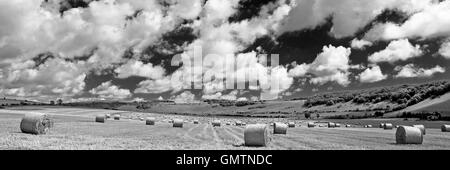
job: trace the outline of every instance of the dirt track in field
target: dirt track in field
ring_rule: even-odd
[[[328,128],[324,127],[306,128],[306,121],[296,121],[302,127],[289,128],[287,135],[275,135],[269,132],[270,141],[267,147],[244,147],[244,126],[225,125],[225,122],[234,122],[234,118],[220,118],[223,124],[219,127],[214,127],[209,123],[213,120],[209,118],[182,116],[172,116],[157,114],[147,114],[95,109],[63,108],[46,108],[35,111],[49,113],[55,120],[55,126],[49,134],[37,136],[21,133],[19,128],[21,117],[30,110],[0,110],[0,149],[192,149],[196,150],[201,149],[293,149],[319,150],[324,149],[443,149],[450,149],[450,133],[444,133],[437,129],[427,129],[423,145],[395,145],[395,130],[385,130],[377,128]],[[94,123],[95,114],[121,114],[124,118],[118,121],[109,119],[106,123]],[[182,118],[187,121],[182,128],[175,128],[167,121],[173,118]],[[145,121],[139,121],[140,117],[152,116],[158,120],[155,126],[145,125]],[[254,119],[263,123],[268,123],[275,120]],[[200,120],[200,124],[191,123],[195,119]],[[272,127],[268,126],[270,131]]]

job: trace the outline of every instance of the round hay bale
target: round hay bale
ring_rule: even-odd
[[[114,120],[120,120],[121,116],[119,115],[114,115]]]
[[[107,114],[105,115],[106,119],[112,118],[111,117],[111,115],[109,114]]]
[[[173,123],[175,121],[172,119],[167,121],[169,122],[167,123]]]
[[[441,127],[441,131],[444,132],[450,132],[450,125],[442,125]]]
[[[198,120],[194,120],[193,123],[195,124],[199,124],[199,121]]]
[[[399,125],[396,125],[395,128],[399,128]]]
[[[146,120],[146,125],[155,125],[156,121],[156,118],[152,117],[147,117]]]
[[[173,127],[175,127],[182,128],[183,126],[183,120],[181,119],[174,119],[173,122]]]
[[[384,128],[384,123],[380,123],[379,126],[379,128]]]
[[[313,122],[308,122],[307,125],[308,128],[312,128],[316,126],[315,125]]]
[[[288,125],[289,128],[295,128],[295,123],[293,122],[289,122]]]
[[[245,146],[266,146],[269,140],[268,137],[267,126],[264,124],[253,124],[246,126],[246,127],[244,131],[244,136]]]
[[[276,134],[286,134],[287,132],[288,125],[287,125],[283,123],[274,123],[274,129],[273,133]]]
[[[243,126],[245,126],[248,125],[244,122],[240,124]]]
[[[350,128],[352,126],[348,124],[345,125],[346,128]]]
[[[333,128],[337,125],[335,123],[329,122],[328,123],[328,128]]]
[[[335,127],[341,127],[341,124],[337,123],[336,122]]]
[[[95,122],[101,123],[105,123],[106,119],[107,116],[105,115],[97,115],[95,119]]]
[[[422,132],[423,136],[424,135],[426,134],[426,130],[424,125],[413,125],[413,127],[419,128]]]
[[[139,118],[140,121],[144,121],[144,118]]]
[[[42,134],[46,134],[53,125],[53,121],[47,114],[41,113],[30,113],[25,115],[22,119],[20,124],[20,128],[23,133],[27,133],[39,135]]]
[[[242,124],[242,122],[240,121],[236,121],[235,124],[237,126],[241,126]]]
[[[385,123],[383,128],[386,130],[390,130],[393,129],[393,125],[390,123]]]
[[[399,144],[422,144],[423,142],[423,136],[422,132],[419,128],[415,127],[405,126],[401,126],[397,129],[396,134],[396,143]]]
[[[230,123],[228,122],[226,122],[226,125],[230,125]]]
[[[219,120],[213,120],[212,122],[212,126],[215,127],[220,127],[221,125],[221,121]]]

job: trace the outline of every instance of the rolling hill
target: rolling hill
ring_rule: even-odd
[[[430,98],[411,106],[406,108],[399,111],[394,112],[387,115],[391,117],[396,116],[404,112],[410,112],[414,113],[427,112],[438,112],[443,116],[450,116],[450,93],[446,93],[445,95],[439,96],[435,98]]]

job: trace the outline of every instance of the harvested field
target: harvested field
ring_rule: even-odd
[[[329,128],[323,127],[307,128],[306,123],[310,121],[296,121],[301,127],[290,128],[286,135],[274,135],[272,127],[268,126],[270,142],[264,147],[244,147],[244,126],[226,125],[215,128],[209,123],[213,118],[187,116],[179,116],[145,113],[136,113],[94,109],[95,113],[90,109],[69,108],[55,108],[48,113],[55,120],[54,127],[45,135],[33,135],[21,133],[19,125],[24,113],[31,110],[0,110],[0,149],[61,149],[66,150],[89,149],[120,149],[156,150],[167,149],[210,149],[214,150],[219,149],[245,150],[252,149],[292,149],[296,150],[303,149],[312,150],[335,149],[413,149],[450,149],[450,133],[443,133],[435,121],[437,128],[429,127],[425,123],[412,122],[412,124],[423,124],[428,128],[422,145],[396,145],[395,130],[385,130],[378,128],[363,128],[359,126],[348,128]],[[125,118],[118,121],[106,121],[106,123],[95,123],[95,115],[100,114],[102,110],[104,114],[118,112]],[[391,120],[354,120],[350,122],[341,122],[337,120],[331,121],[345,124],[357,125],[357,121],[361,124],[371,124],[375,125],[381,122],[391,122]],[[271,119],[249,119],[243,120],[249,124],[258,122],[268,124],[272,122],[284,122],[293,120]],[[146,117],[155,117],[157,123],[153,126],[146,126],[145,122],[128,118]],[[184,123],[183,128],[172,128],[172,124],[167,122],[171,119],[185,119],[189,123]],[[242,119],[226,118],[214,118],[226,122],[234,122]],[[324,124],[328,120],[321,120],[317,125]],[[200,124],[193,124],[192,120],[199,120]],[[41,112],[49,108],[34,110]],[[58,109],[65,110],[58,112]]]

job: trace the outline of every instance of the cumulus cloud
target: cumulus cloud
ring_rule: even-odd
[[[132,102],[145,102],[147,101],[143,98],[141,98],[137,97],[133,99]]]
[[[131,93],[128,89],[122,89],[115,85],[113,85],[111,81],[108,81],[103,83],[97,87],[89,91],[91,94],[96,95],[102,98],[111,99],[125,99],[131,97],[132,94]]]
[[[372,40],[387,40],[405,38],[420,38],[424,39],[444,36],[445,37],[450,36],[450,30],[448,29],[450,26],[450,20],[447,19],[450,14],[450,1],[444,1],[440,2],[432,1],[435,3],[428,3],[424,4],[422,9],[415,13],[410,16],[408,20],[402,24],[397,24],[389,22],[384,24],[379,24],[374,27],[366,34],[365,38]]]
[[[368,60],[373,63],[387,62],[392,64],[398,61],[405,61],[418,56],[422,55],[422,50],[421,50],[419,45],[414,46],[410,43],[408,39],[399,39],[401,40],[397,40],[390,42],[390,44],[384,50],[377,52],[369,56]]]
[[[237,100],[238,90],[234,90],[232,91],[227,94],[223,94],[222,92],[218,92],[213,94],[204,94],[202,97],[202,99],[211,100],[211,99],[222,100],[226,100],[235,101]]]
[[[134,91],[134,93],[140,93],[155,94],[162,93],[173,90],[171,80],[167,78],[163,78],[165,79],[150,80],[146,80],[139,83],[138,84],[138,89],[137,87]]]
[[[446,41],[448,42],[443,43],[440,48],[438,52],[440,55],[447,59],[450,59],[450,41]]]
[[[32,97],[39,98],[49,96],[73,96],[81,92],[84,88],[85,84],[84,80],[86,76],[83,69],[85,64],[84,62],[73,63],[57,58],[48,60],[45,64],[37,66],[35,62],[31,60],[21,63],[13,63],[7,68],[2,70],[3,76],[0,83],[0,87],[3,89],[2,94],[9,96]]]
[[[368,68],[362,72],[359,76],[359,81],[363,83],[370,83],[377,82],[383,80],[387,78],[387,75],[384,75],[381,70],[381,68],[377,65],[371,66],[373,67]]]
[[[242,21],[228,22],[229,17],[236,14],[240,0],[171,0],[159,1],[137,0],[83,0],[88,6],[81,8],[70,8],[66,0],[24,0],[0,1],[0,68],[0,93],[5,95],[44,98],[82,95],[85,87],[85,79],[91,72],[100,73],[105,70],[113,70],[116,78],[123,79],[135,76],[146,78],[138,84],[134,93],[160,93],[169,92],[175,94],[191,88],[191,82],[202,83],[204,96],[212,95],[233,97],[233,94],[221,95],[227,88],[223,81],[233,79],[239,84],[250,83],[250,89],[257,90],[257,85],[271,88],[261,90],[270,97],[275,96],[286,91],[292,86],[294,77],[300,77],[312,83],[321,85],[330,82],[335,82],[343,86],[350,84],[350,69],[356,68],[350,64],[349,56],[352,49],[343,47],[325,46],[313,63],[292,64],[293,68],[288,71],[287,66],[265,66],[260,59],[259,52],[245,50],[257,39],[264,36],[274,37],[284,32],[316,27],[324,22],[327,17],[332,16],[333,27],[330,33],[337,37],[351,36],[370,22],[385,9],[394,9],[403,11],[411,16],[402,26],[389,23],[376,25],[363,39],[353,39],[350,45],[355,49],[363,49],[379,39],[391,39],[415,37],[433,37],[448,35],[446,16],[449,2],[438,2],[430,0],[376,0],[369,3],[358,0],[298,0],[294,1],[282,0],[273,1],[263,6],[256,16]],[[192,66],[185,63],[168,76],[164,66],[143,62],[142,58],[152,59],[153,55],[143,56],[143,51],[160,40],[163,35],[181,26],[191,28],[197,39],[178,47],[189,61],[200,57],[192,55],[197,47],[201,47],[204,61],[201,66]],[[368,57],[371,63],[404,61],[421,55],[420,47],[411,45],[406,39],[392,42],[386,49]],[[132,98],[132,93],[106,81],[104,86],[100,86],[89,91],[100,98],[116,97],[107,93],[115,90],[119,94],[117,98]],[[31,60],[41,53],[48,53],[56,56],[41,63]],[[378,79],[383,78],[378,73],[377,66],[365,70],[362,74],[378,74]],[[443,44],[439,53],[443,56],[449,58],[447,44]],[[63,7],[68,9],[62,14],[57,10]],[[184,97],[191,97],[187,92],[183,92]],[[83,61],[76,60],[79,56],[84,57]],[[134,55],[124,57],[124,53]],[[234,62],[227,62],[231,57]]]
[[[0,1],[0,56],[1,70],[11,70],[12,63],[23,63],[39,54],[49,52],[61,58],[71,59],[81,56],[88,56],[87,60],[83,63],[58,62],[56,66],[63,65],[70,66],[73,71],[72,81],[83,82],[72,85],[77,86],[76,90],[60,87],[49,90],[58,94],[63,93],[80,93],[84,84],[84,79],[90,71],[100,71],[107,68],[112,68],[115,64],[127,63],[118,70],[120,78],[135,75],[158,79],[164,71],[160,67],[134,61],[124,62],[122,57],[125,51],[129,50],[137,54],[156,41],[165,33],[172,30],[186,19],[196,18],[200,15],[202,0],[197,0],[188,2],[182,1],[173,1],[170,7],[166,8],[156,1],[138,0],[115,0],[85,1],[89,5],[84,8],[69,8],[61,15],[58,9],[67,5],[65,0],[42,1],[38,0],[19,0],[15,1]],[[28,85],[15,84],[14,89],[9,94],[36,96],[43,89],[50,88],[56,85],[43,86],[37,81],[28,81]],[[30,74],[33,70],[38,73],[46,68],[31,69],[27,70],[11,71],[11,74]],[[57,82],[48,81],[61,86],[67,86],[71,83],[63,79]],[[14,88],[5,81],[1,81],[0,85],[5,86],[4,92]],[[2,78],[8,78],[8,72]],[[132,71],[127,74],[123,71]],[[51,65],[56,63],[46,63]],[[19,73],[24,71],[29,73]]]
[[[348,77],[350,73],[349,69],[354,67],[350,65],[350,61],[349,57],[351,53],[351,49],[340,46],[336,47],[331,45],[327,46],[323,46],[322,53],[320,53],[312,63],[308,64],[304,64],[298,65],[289,71],[289,75],[296,77],[303,77],[307,72],[315,76],[310,79],[311,84],[317,84],[322,85],[328,82],[335,82],[343,86],[346,86],[351,83]]]
[[[184,92],[178,95],[171,99],[175,102],[178,103],[191,103],[198,102],[195,99],[195,95],[189,91],[184,91]]]
[[[238,101],[247,101],[249,100],[245,97],[241,97],[236,100]]]
[[[298,65],[298,64],[294,62],[293,65],[292,63],[293,68],[289,70],[289,76],[294,77],[302,77],[306,75],[307,74],[310,67],[309,65],[305,63]]]
[[[182,56],[189,61],[203,60],[203,62],[200,66],[183,63],[183,67],[179,69],[185,73],[193,70],[192,74],[181,81],[193,81],[195,83],[203,83],[203,93],[209,95],[216,94],[226,89],[224,81],[231,80],[235,80],[233,84],[242,84],[246,82],[253,83],[259,78],[266,80],[271,79],[269,72],[282,76],[285,69],[266,66],[260,63],[256,52],[238,53],[245,49],[259,37],[271,34],[279,28],[280,21],[287,15],[290,9],[290,5],[283,0],[279,0],[262,7],[261,11],[257,17],[232,23],[228,22],[228,18],[236,13],[236,9],[239,4],[236,0],[229,1],[219,0],[206,1],[204,9],[203,17],[192,24],[192,28],[199,33],[197,39],[185,47]],[[290,77],[281,77],[281,83],[280,87],[285,88],[289,82]],[[203,56],[195,56],[196,52],[200,47]],[[254,74],[259,76],[249,76],[249,74]],[[188,84],[185,82],[181,84]]]
[[[362,50],[366,48],[364,47],[368,47],[373,45],[373,43],[369,41],[367,41],[363,39],[359,40],[357,39],[353,39],[351,42],[351,47],[354,49],[358,49]]]
[[[396,9],[411,13],[422,9],[429,5],[432,0],[371,0],[369,4],[367,1],[355,0],[296,0],[295,8],[291,10],[289,15],[285,22],[281,32],[292,31],[313,28],[325,22],[326,18],[332,16],[333,28],[330,32],[337,37],[346,37],[352,35],[365,26],[385,9]]]
[[[430,77],[437,73],[443,73],[447,70],[446,69],[440,66],[436,66],[432,68],[429,69],[419,68],[413,64],[409,64],[402,67],[401,66],[397,66],[394,70],[399,72],[393,77],[398,78],[403,78],[422,77]]]
[[[164,68],[160,66],[152,66],[154,65],[150,63],[144,64],[143,62],[134,60],[129,60],[127,63],[115,69],[115,72],[119,75],[116,77],[121,78],[127,78],[131,76],[136,76],[145,77],[151,79],[160,79],[164,76],[165,72]]]

